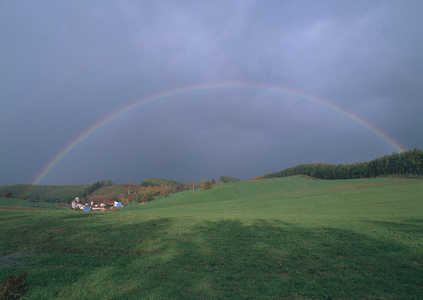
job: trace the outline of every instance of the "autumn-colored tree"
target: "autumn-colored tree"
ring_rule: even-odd
[[[3,196],[3,197],[7,198],[11,198],[13,193],[9,191],[7,192],[5,192]]]
[[[145,203],[146,202],[153,200],[153,196],[151,194],[147,193],[143,194],[143,195],[141,199],[141,201]]]
[[[124,206],[128,205],[130,201],[129,200],[128,198],[122,197],[120,200],[120,201]]]
[[[206,184],[206,190],[214,188],[214,185],[212,181],[207,181]]]
[[[148,193],[156,196],[160,194],[160,187],[158,186],[149,186],[145,188],[146,192]]]
[[[206,185],[206,181],[204,178],[201,183],[201,187],[204,191]]]
[[[204,178],[203,181],[201,183],[201,188],[204,190],[212,189],[214,186],[213,182],[211,181],[206,181]]]
[[[169,194],[169,187],[166,185],[162,184],[160,187],[160,196],[164,197],[163,198],[167,195]]]

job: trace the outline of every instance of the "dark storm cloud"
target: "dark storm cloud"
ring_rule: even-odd
[[[56,155],[87,129],[121,108],[154,94],[180,87],[212,82],[246,81],[288,87],[326,100],[371,123],[407,148],[423,148],[421,132],[423,105],[423,44],[421,35],[423,4],[419,1],[308,1],[230,1],[210,2],[188,1],[181,2],[165,1],[144,2],[132,1],[76,1],[68,2],[46,1],[9,1],[0,3],[0,139],[0,185],[31,182]],[[63,184],[91,182],[104,179],[140,181],[148,176],[188,181],[230,175],[245,179],[305,162],[352,163],[392,153],[395,149],[356,122],[318,104],[290,95],[251,88],[207,90],[171,96],[140,107],[105,125],[73,148],[47,175],[41,183]]]

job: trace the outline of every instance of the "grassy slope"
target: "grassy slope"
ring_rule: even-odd
[[[53,209],[64,209],[54,204],[56,203],[43,202],[39,202],[35,203],[24,200],[19,199],[7,198],[0,197],[0,207],[11,207],[28,208],[32,208]]]
[[[423,291],[423,205],[422,201],[423,181],[392,179],[329,181],[312,181],[296,177],[218,186],[212,190],[173,194],[144,205],[132,204],[116,213],[51,211],[0,211],[0,256],[18,252],[40,254],[36,256],[20,259],[29,269],[29,281],[32,285],[28,294],[28,299],[158,299],[181,298],[235,299],[320,298],[419,298]],[[17,268],[3,268],[0,257],[0,278],[23,271]]]
[[[194,194],[190,191],[170,195],[163,199],[159,198],[145,205],[132,204],[124,209],[129,210],[143,210],[153,213],[205,213],[232,216],[238,214],[242,215],[261,216],[318,215],[339,216],[387,214],[409,214],[423,209],[420,192],[423,191],[423,180],[392,179],[388,178],[334,181],[314,180],[307,180],[300,177],[288,177],[286,178],[254,181],[237,184],[219,185],[208,191],[197,190]]]
[[[107,186],[103,186],[93,192],[91,195],[106,195],[121,194],[125,193],[125,189],[124,185],[119,185],[115,184],[113,185]]]

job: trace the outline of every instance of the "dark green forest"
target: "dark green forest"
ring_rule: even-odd
[[[220,179],[221,182],[226,183],[240,182],[241,180],[237,178],[229,176],[221,176]]]
[[[337,165],[325,163],[315,163],[303,164],[287,168],[281,171],[271,173],[264,175],[264,178],[272,178],[285,177],[297,175],[304,175],[316,178],[329,180],[344,179],[349,179],[370,178],[384,176],[402,176],[410,178],[418,178],[422,177],[423,163],[423,151],[416,148],[415,149],[380,157],[368,162],[360,162],[352,164],[339,164]]]

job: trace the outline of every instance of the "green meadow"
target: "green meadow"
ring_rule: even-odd
[[[29,202],[25,200],[20,199],[6,198],[1,198],[0,196],[0,207],[7,208],[18,208],[39,209],[62,209],[54,203],[44,202]]]
[[[89,212],[58,210],[0,210],[0,279],[28,270],[27,280],[31,285],[24,299],[301,299],[347,298],[352,299],[421,299],[423,295],[423,180],[388,178],[325,181],[294,177],[218,185],[207,191],[200,190],[181,192],[158,198],[146,204],[133,203],[115,212]],[[0,206],[17,206],[6,202],[18,200],[0,199]]]

